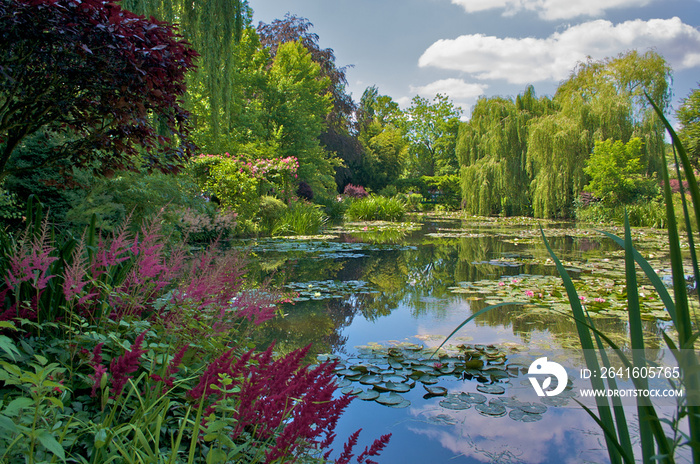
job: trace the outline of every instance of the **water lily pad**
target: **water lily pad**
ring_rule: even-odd
[[[382,379],[384,382],[388,382],[401,383],[406,382],[407,378],[404,376],[393,373],[394,374],[384,375],[383,374]]]
[[[355,386],[348,386],[341,389],[341,393],[343,394],[350,395],[357,395],[363,392],[364,391],[360,388]]]
[[[362,372],[356,370],[350,369],[341,369],[337,371],[336,370],[336,374],[341,376],[348,377],[358,377],[362,375]]]
[[[458,398],[463,401],[468,403],[475,404],[479,404],[484,403],[488,400],[485,396],[478,393],[473,393],[463,392],[460,393]]]
[[[351,380],[350,380],[346,378],[339,380],[336,384],[338,388],[343,388],[351,385],[352,384]]]
[[[545,405],[537,403],[525,403],[517,407],[526,413],[531,414],[542,414],[546,412],[547,408]]]
[[[378,384],[382,382],[382,377],[379,375],[365,375],[359,378],[359,382],[366,385],[374,385]]]
[[[505,393],[505,388],[499,385],[494,384],[491,384],[487,385],[477,385],[476,389],[480,392],[490,394],[500,395]]]
[[[542,414],[534,414],[528,413],[520,409],[514,409],[510,411],[509,416],[512,419],[516,421],[527,422],[535,422],[540,420],[543,418]]]
[[[506,415],[506,408],[502,405],[498,403],[490,403],[488,404],[484,403],[480,403],[475,406],[475,408],[480,414],[488,416],[499,417]]]
[[[423,375],[417,379],[419,381],[425,385],[433,385],[437,383],[438,383],[438,379],[436,377],[429,375]]]
[[[358,398],[365,401],[367,401],[376,400],[379,396],[380,393],[376,390],[370,389],[371,390],[364,391],[356,396]]]
[[[403,402],[406,399],[394,392],[387,393],[383,393],[378,396],[375,400],[377,402],[384,405],[397,405]]]
[[[381,383],[374,385],[374,389],[384,392],[385,391],[401,393],[405,393],[410,391],[411,387],[403,383],[385,382],[386,383]]]
[[[400,409],[408,407],[411,403],[409,400],[405,399],[403,401],[397,404],[392,404],[386,405],[392,408]]]
[[[497,402],[508,408],[519,408],[524,405],[529,404],[530,403],[523,402],[514,397],[497,397],[499,398],[494,398],[490,401],[495,403]]]
[[[423,386],[426,391],[427,391],[429,395],[438,396],[443,396],[447,395],[447,390],[445,387],[439,386],[428,386],[424,384]]]
[[[452,398],[448,398],[440,401],[439,404],[442,408],[453,410],[465,410],[471,408],[471,404],[467,403],[463,401]]]

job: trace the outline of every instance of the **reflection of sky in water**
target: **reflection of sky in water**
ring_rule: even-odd
[[[607,460],[607,453],[601,443],[602,437],[593,421],[583,410],[571,408],[549,408],[540,421],[532,423],[516,422],[507,416],[494,418],[481,415],[473,408],[463,411],[448,410],[439,406],[440,398],[423,399],[424,389],[419,384],[406,396],[413,404],[407,409],[392,409],[372,402],[354,401],[341,421],[337,435],[342,438],[362,426],[365,440],[390,432],[394,434],[389,447],[382,455],[382,462],[428,463],[449,462],[501,462],[556,463],[601,462]],[[342,332],[347,338],[346,351],[351,354],[356,346],[374,342],[402,341],[423,342],[429,346],[438,346],[442,339],[433,335],[445,336],[471,314],[468,303],[456,297],[429,302],[434,306],[443,306],[442,310],[426,311],[416,318],[409,307],[400,307],[377,323],[358,317]],[[500,326],[477,325],[471,322],[456,334],[458,342],[486,343],[523,342],[511,329]],[[440,384],[448,387],[450,391],[475,391],[476,382],[443,379]],[[530,333],[532,339],[547,339],[547,333]],[[450,418],[447,424],[434,423],[437,416]],[[511,396],[514,389],[510,388],[505,395]],[[521,399],[536,402],[536,397]],[[516,387],[522,379],[513,379]]]
[[[337,315],[334,336],[343,342],[333,345],[346,356],[355,353],[357,346],[395,341],[406,341],[435,347],[472,313],[470,301],[461,296],[450,293],[448,288],[463,280],[493,279],[530,270],[482,264],[516,251],[543,255],[542,244],[516,246],[491,237],[428,243],[415,233],[411,239],[412,246],[373,246],[371,251],[366,245],[329,242],[305,244],[286,243],[273,257],[298,260],[290,268],[297,273],[290,280],[307,284],[315,280],[341,283],[363,281],[373,292],[382,292],[382,288],[394,290],[380,295],[395,298],[376,298],[381,304],[374,307],[364,304],[375,299],[343,294],[341,299],[303,302],[286,310],[298,317],[287,319],[287,325],[277,335],[316,332],[303,324],[318,325],[331,315]],[[393,433],[392,441],[377,460],[384,463],[475,463],[488,462],[561,463],[604,462],[608,460],[602,432],[586,412],[572,404],[562,408],[550,407],[540,421],[529,423],[517,422],[508,417],[486,417],[473,408],[462,411],[448,410],[439,405],[441,398],[423,399],[425,392],[420,384],[404,395],[412,404],[406,409],[394,409],[371,402],[354,400],[338,424],[334,458],[340,454],[344,440],[359,427],[363,429],[356,450],[356,455],[382,434]],[[562,340],[573,336],[565,324],[555,328],[549,318],[534,326],[530,319],[515,321],[514,314],[503,311],[487,320],[472,321],[459,331],[453,343],[502,344],[508,342],[543,350],[545,354],[558,349]],[[505,396],[515,396],[524,401],[539,402],[525,376],[510,380]],[[452,391],[475,391],[477,381],[444,376],[438,384]],[[563,255],[574,256],[579,254],[569,237],[553,238]],[[309,291],[323,296],[342,293],[335,285],[321,286],[317,281]],[[320,261],[316,248],[331,249],[332,255]],[[597,257],[601,254],[600,242],[594,240],[593,252]],[[607,326],[605,330],[626,327],[624,323]],[[368,310],[374,321],[368,321],[361,313]],[[385,304],[388,311],[371,313]],[[439,227],[459,227],[459,221]],[[553,271],[533,267],[532,272]],[[438,289],[439,293],[427,294],[430,288]],[[482,300],[475,308],[485,307]],[[633,418],[634,408],[626,416]],[[516,327],[524,332],[514,334]],[[313,314],[303,312],[309,307]]]

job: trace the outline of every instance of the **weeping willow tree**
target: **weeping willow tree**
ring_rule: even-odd
[[[122,6],[131,11],[179,25],[179,31],[200,54],[197,71],[189,74],[186,104],[195,118],[194,142],[205,151],[214,152],[228,151],[246,131],[240,131],[241,112],[245,112],[246,93],[253,75],[260,73],[267,62],[261,51],[257,37],[251,26],[252,12],[246,0],[198,0],[194,1],[174,0],[122,0]]]
[[[649,176],[659,169],[662,151],[664,147],[662,125],[644,97],[645,92],[666,108],[670,100],[670,68],[661,56],[652,51],[642,54],[632,51],[614,58],[579,64],[568,80],[559,87],[553,100],[559,109],[556,113],[539,118],[531,123],[527,144],[527,173],[533,179],[530,188],[534,216],[539,217],[571,217],[574,201],[588,181],[584,169],[596,141],[612,139],[626,143],[633,137],[640,137],[644,142],[643,163]]]
[[[545,97],[537,99],[533,87],[529,86],[523,94],[517,96],[515,101],[501,97],[481,98],[474,107],[470,121],[460,125],[456,149],[460,165],[463,206],[465,210],[472,214],[487,215],[499,214],[504,215],[531,215],[528,190],[531,179],[526,171],[526,160],[528,133],[528,123],[531,119],[553,111],[552,101]]]

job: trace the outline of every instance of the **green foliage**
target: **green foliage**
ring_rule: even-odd
[[[356,174],[356,181],[361,185],[368,187],[374,191],[378,191],[395,182],[401,174],[407,154],[407,143],[403,137],[402,131],[392,125],[383,126],[379,120],[372,120],[361,131],[358,138],[364,150],[362,162]]]
[[[582,63],[558,89],[553,101],[558,107],[557,113],[539,118],[531,123],[528,138],[527,163],[528,174],[533,178],[530,189],[532,197],[533,210],[535,217],[570,217],[573,211],[573,202],[586,184],[586,177],[583,170],[597,140],[615,139],[626,143],[634,136],[642,137],[643,147],[641,162],[646,168],[646,174],[651,175],[659,169],[663,148],[663,128],[660,120],[651,109],[644,96],[646,90],[665,106],[669,100],[668,82],[670,78],[670,69],[661,56],[654,52],[647,52],[643,56],[634,51],[611,59]]]
[[[609,139],[605,141],[596,141],[594,150],[583,171],[590,177],[590,181],[584,190],[592,193],[607,205],[611,206],[630,203],[640,197],[648,197],[655,194],[656,180],[645,176],[646,169],[641,160],[642,154],[642,140],[636,136],[626,143]]]
[[[197,214],[214,215],[213,205],[207,203],[201,195],[197,184],[188,176],[184,174],[175,175],[156,172],[152,173],[123,171],[115,173],[111,178],[95,179],[90,187],[84,191],[75,190],[68,198],[72,206],[64,218],[75,227],[81,229],[90,223],[94,214],[98,215],[98,227],[103,230],[112,231],[129,216],[132,224],[140,224],[146,219],[158,214],[170,225],[179,222],[181,212],[188,209]],[[171,227],[167,232],[174,232]]]
[[[406,110],[403,124],[406,136],[409,143],[407,162],[405,169],[408,177],[428,176],[452,174],[457,171],[459,167],[455,151],[455,146],[461,111],[450,102],[447,96],[438,94],[434,98],[432,102],[419,96],[413,98],[411,106]]]
[[[345,214],[346,219],[353,221],[398,221],[404,217],[406,206],[400,197],[387,198],[375,195],[371,195],[361,199],[353,199]]]
[[[276,198],[268,196],[263,196],[260,200],[258,215],[259,219],[260,231],[266,235],[272,235],[272,231],[276,228],[287,212],[288,208],[286,204],[280,200]]]
[[[240,160],[231,157],[211,155],[202,155],[192,160],[189,168],[191,174],[198,184],[202,191],[218,201],[224,210],[236,212],[240,220],[251,220],[258,211],[260,197],[258,193],[259,179],[248,170],[244,169]]]
[[[469,122],[460,124],[456,148],[460,166],[463,207],[468,213],[486,216],[499,214],[505,216],[531,214],[529,187],[532,179],[526,168],[526,163],[528,136],[528,125],[531,120],[554,112],[551,100],[545,96],[537,100],[533,87],[528,87],[524,93],[517,96],[515,101],[500,97],[480,98],[474,108]]]
[[[682,103],[676,114],[681,127],[678,133],[683,144],[687,150],[689,158],[694,167],[700,167],[700,89],[694,89],[687,97],[683,99]]]
[[[318,138],[325,126],[325,117],[332,109],[332,100],[330,94],[325,93],[329,79],[320,77],[320,66],[312,60],[309,52],[300,41],[280,45],[269,73],[271,92],[268,97],[267,107],[269,122],[274,129],[281,131],[279,157],[295,156],[299,161],[299,180],[306,182],[313,188],[314,192],[326,192],[330,194],[335,191],[334,169],[338,164],[337,159],[322,148]]]
[[[630,225],[634,227],[640,227],[665,228],[667,224],[664,205],[658,201],[654,200],[646,200],[627,205],[608,205],[601,202],[593,203],[585,207],[581,206],[576,207],[576,217],[577,221],[597,224],[609,224],[624,225],[625,212],[627,212]]]
[[[277,222],[272,226],[272,235],[278,236],[297,235],[314,235],[319,233],[327,221],[327,217],[320,206],[301,200],[291,202],[287,210]]]

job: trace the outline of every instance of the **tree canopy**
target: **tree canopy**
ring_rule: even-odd
[[[142,154],[147,167],[172,171],[186,159],[192,147],[188,142],[188,114],[180,101],[185,92],[185,73],[193,67],[197,53],[166,23],[145,19],[104,0],[85,0],[81,2],[66,0],[3,0],[0,4],[0,107],[0,177],[37,168],[37,165],[18,167],[12,166],[12,155],[25,138],[41,131],[59,137],[46,137],[51,153],[36,164],[43,165],[67,158],[75,165],[86,165],[99,159],[94,168],[102,172],[130,166],[133,155]]]

